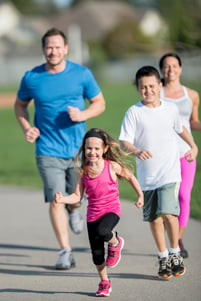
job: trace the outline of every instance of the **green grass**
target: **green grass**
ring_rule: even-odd
[[[36,167],[34,153],[35,149],[34,145],[25,142],[22,132],[16,120],[12,109],[0,109],[0,119],[1,123],[0,132],[1,141],[0,146],[0,184],[15,185],[42,189],[42,183]],[[88,121],[87,124],[88,128],[95,127],[99,127],[103,128],[110,133],[110,135],[117,139],[119,135],[120,125],[125,112],[139,97],[135,89],[130,83],[126,84],[119,84],[103,83],[101,85],[107,104],[106,111],[101,115]],[[201,154],[199,154],[197,161],[197,171],[192,195],[191,208],[191,216],[198,219],[201,219],[201,201],[200,194],[201,172]],[[131,200],[135,200],[135,194],[130,186],[126,181],[122,180],[120,183],[120,190],[121,198]],[[199,148],[201,147],[200,131],[192,133]],[[198,86],[195,86],[201,95],[201,88],[198,90]],[[31,109],[31,116],[33,116],[33,106]]]

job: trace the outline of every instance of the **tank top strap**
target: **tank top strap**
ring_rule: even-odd
[[[187,88],[184,86],[182,86],[183,90],[184,93],[186,98],[189,98],[188,91],[187,93]]]

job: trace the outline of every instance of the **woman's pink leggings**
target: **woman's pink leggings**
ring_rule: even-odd
[[[181,169],[181,174],[182,180],[180,185],[179,196],[180,210],[180,214],[178,218],[179,220],[179,227],[186,227],[189,219],[190,213],[190,208],[191,192],[193,187],[196,169],[196,160],[189,162],[183,157],[181,159],[180,157]]]

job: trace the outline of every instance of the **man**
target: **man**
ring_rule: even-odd
[[[65,194],[73,193],[77,177],[75,172],[73,159],[80,146],[86,130],[86,126],[85,121],[102,113],[105,109],[105,101],[100,89],[94,77],[89,69],[65,59],[68,52],[68,46],[67,39],[64,33],[56,28],[52,28],[46,32],[42,38],[42,47],[46,62],[25,73],[21,81],[15,104],[15,111],[16,117],[25,135],[26,141],[31,143],[36,142],[36,161],[44,186],[45,201],[49,203],[49,208],[50,218],[56,237],[61,249],[59,253],[59,257],[56,265],[56,269],[69,269],[75,265],[75,261],[71,249],[68,230],[68,217],[66,213],[64,205],[55,206],[54,198],[57,191],[61,191]],[[77,234],[81,232],[83,225],[83,220],[78,209],[76,209],[80,204],[76,206],[67,208],[69,215],[69,222],[72,229]],[[29,121],[28,105],[33,98],[35,109],[34,127]],[[90,105],[85,110],[85,99],[89,99]]]

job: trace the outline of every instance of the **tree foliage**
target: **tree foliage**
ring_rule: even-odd
[[[152,39],[149,38],[143,35],[143,34],[140,30],[135,21],[131,20],[122,20],[121,22],[117,24],[112,31],[108,33],[103,41],[103,47],[105,50],[107,54],[110,59],[119,59],[128,57],[133,55],[135,52],[142,51],[144,52],[153,50],[152,49]]]
[[[57,12],[58,10],[57,6],[55,4],[52,0],[46,1],[27,0],[10,0],[14,5],[22,14],[27,15],[41,15],[45,16],[53,14]]]
[[[156,1],[159,10],[168,25],[169,29],[169,39],[170,43],[174,48],[179,49],[185,49],[191,47],[201,47],[201,30],[200,32],[201,24],[201,5],[199,0],[190,0],[192,1],[184,0],[159,0]]]

